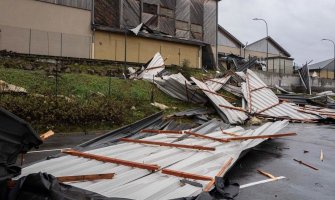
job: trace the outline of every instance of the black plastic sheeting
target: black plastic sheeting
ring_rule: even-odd
[[[14,188],[12,188],[5,200],[25,200],[29,199],[40,200],[105,200],[127,200],[124,198],[108,198],[98,194],[75,187],[58,182],[57,178],[51,175],[44,173],[35,173],[19,179],[16,183]],[[235,198],[239,193],[239,184],[235,183],[231,184],[228,179],[226,181],[221,177],[216,177],[215,181],[215,185],[214,189],[209,192],[204,192],[194,197],[189,197],[174,199],[177,200],[230,200]],[[189,184],[187,181],[185,184]]]
[[[230,183],[229,179],[225,180],[221,177],[216,177],[215,180],[215,188],[209,192],[203,192],[197,196],[193,197],[189,197],[174,199],[175,200],[233,200],[239,193],[240,186],[236,183]]]
[[[21,153],[25,153],[35,146],[36,148],[43,143],[42,142],[30,125],[15,115],[4,109],[0,107],[0,199],[4,199],[3,198],[4,193],[6,193],[6,189],[5,185],[7,180],[13,178],[21,173],[21,168],[15,165],[19,154]]]
[[[108,198],[92,192],[84,190],[68,185],[59,182],[54,176],[44,173],[37,173],[35,174],[31,174],[25,177],[20,178],[16,183],[15,187],[9,192],[8,197],[4,200],[32,200],[30,199],[37,200],[127,200],[123,198]]]

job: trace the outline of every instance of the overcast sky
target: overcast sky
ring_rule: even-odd
[[[313,60],[313,63],[333,58],[333,45],[329,42],[321,41],[322,38],[328,38],[335,41],[335,0],[320,0],[316,1],[308,0],[222,0],[219,4],[219,24],[231,33],[244,44],[248,42],[249,44],[266,36],[265,22],[259,21],[253,21],[252,18],[262,18],[267,20],[269,27],[269,35],[273,38],[291,54],[297,64],[301,65],[307,61]]]

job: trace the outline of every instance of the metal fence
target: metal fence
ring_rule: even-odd
[[[29,29],[7,26],[0,25],[0,50],[4,50],[27,54],[45,55],[56,56],[60,56],[82,58],[91,58],[92,52],[91,54],[92,37],[90,36],[77,35],[55,32],[51,32]]]

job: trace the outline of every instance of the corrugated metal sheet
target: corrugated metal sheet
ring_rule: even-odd
[[[205,82],[207,86],[208,86],[214,91],[218,91],[230,80],[231,76],[229,75],[230,76],[226,76],[222,78],[219,78],[211,79]]]
[[[217,93],[211,88],[204,83],[192,77],[191,76],[191,80],[195,82],[198,87],[206,94],[213,104],[215,108],[223,119],[228,123],[235,124],[241,124],[249,117],[243,112],[239,111],[222,107],[219,105],[222,105],[230,107],[234,107],[234,106],[222,97],[218,95],[214,94]]]
[[[307,64],[302,67],[303,68],[298,69],[298,72],[300,77],[303,84],[306,89],[311,95],[311,82],[310,84],[311,80],[310,79],[309,68]]]
[[[126,23],[127,27],[135,27],[139,24],[142,22],[140,22],[141,14],[141,4],[140,0],[123,0],[123,17]]]
[[[203,95],[201,91],[197,90],[198,88],[190,83],[182,74],[178,73],[179,74],[168,75],[170,76],[164,76],[161,78],[155,78],[155,83],[159,89],[163,91],[165,93],[177,99],[188,102],[199,103],[203,103],[207,102],[207,98]]]
[[[49,173],[55,176],[78,175],[102,173],[116,173],[115,178],[110,180],[104,180],[85,182],[73,182],[68,184],[109,197],[113,197],[137,199],[171,199],[181,197],[186,197],[199,194],[210,181],[193,181],[202,185],[204,187],[198,187],[188,184],[181,184],[182,178],[164,174],[159,171],[154,173],[147,170],[139,169],[72,156],[64,156],[62,157],[44,161],[27,167],[22,170],[22,176],[42,171]],[[263,139],[239,141],[233,141],[228,143],[214,142],[210,140],[193,137],[185,137],[179,142],[174,140],[181,135],[162,134],[145,137],[145,140],[175,143],[182,144],[203,145],[216,148],[216,150],[210,152],[167,147],[127,143],[122,142],[108,147],[91,150],[86,153],[88,153],[144,163],[157,164],[162,168],[182,171],[211,177],[215,177],[218,172],[225,163],[232,158],[234,163],[238,158],[242,151],[255,146],[264,141]],[[240,127],[236,127],[224,130],[228,132],[233,132],[243,136],[253,136],[265,134],[275,134],[287,125],[288,121],[279,121],[274,123],[267,123],[255,130],[245,130]],[[192,131],[208,136],[221,138],[224,136],[220,129],[221,123],[215,122],[210,122]],[[229,168],[234,165],[230,163]]]
[[[139,80],[140,79],[144,79],[152,82],[153,81],[155,76],[163,70],[164,70],[165,66],[164,60],[159,52],[157,52],[148,65],[145,70],[138,75]]]
[[[217,29],[216,14],[216,1],[205,1],[204,6],[204,20],[203,24],[204,30],[204,41],[212,45],[215,45],[216,43],[216,33]]]
[[[305,120],[316,119],[320,119],[317,116],[304,113],[297,111],[298,107],[296,105],[285,102],[280,103],[278,98],[271,89],[269,89],[265,83],[252,71],[248,69],[245,75],[240,76],[245,78],[246,82],[242,84],[242,91],[246,100],[248,104],[249,112],[259,113],[275,117],[288,117],[292,119]]]

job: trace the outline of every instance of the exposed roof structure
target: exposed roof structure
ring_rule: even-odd
[[[331,64],[333,63],[334,59],[329,59],[324,61],[323,61],[309,65],[308,66],[310,70],[316,70],[323,69],[327,67]],[[334,69],[330,67],[331,70],[335,70]]]
[[[268,36],[268,37],[263,38],[248,45],[247,45],[246,49],[247,48],[261,42],[265,40],[269,40],[267,41],[272,44],[286,56],[289,57],[291,57],[291,54],[283,48],[280,44],[275,41],[272,37]]]
[[[116,144],[83,152],[79,152],[71,150],[64,152],[68,155],[34,164],[23,169],[22,176],[38,172],[46,172],[55,176],[76,175],[80,175],[102,173],[116,173],[113,179],[100,180],[84,182],[70,182],[71,185],[109,197],[127,198],[134,199],[171,199],[185,197],[195,196],[199,194],[204,190],[210,190],[213,186],[213,181],[215,176],[223,176],[233,165],[238,158],[242,151],[253,147],[259,144],[266,139],[264,135],[271,134],[275,134],[287,125],[288,121],[280,121],[272,123],[267,123],[260,127],[254,130],[245,130],[241,127],[237,127],[221,130],[223,121],[213,120],[197,128],[189,130],[193,132],[181,131],[171,131],[145,130],[129,138],[122,139]],[[145,142],[170,144],[175,146],[161,146]],[[233,139],[226,143],[221,140]],[[101,158],[108,159],[103,162]],[[199,135],[194,136],[194,132]],[[190,146],[195,148],[185,148]]]
[[[199,40],[191,39],[185,39],[172,36],[164,34],[155,34],[149,33],[139,32],[137,36],[140,37],[166,41],[180,43],[192,45],[205,46],[208,44],[204,42]],[[99,25],[94,25],[94,28],[97,30],[109,32],[113,33],[117,33],[124,34],[125,32],[125,30],[113,28],[105,26]]]
[[[220,25],[218,25],[218,30],[230,39],[239,46],[244,47],[245,47],[245,45],[233,35]]]
[[[299,107],[286,102],[280,102],[279,98],[275,95],[271,89],[252,71],[248,69],[246,73],[243,75],[246,81],[245,83],[242,83],[242,91],[246,100],[247,100],[249,111],[250,112],[281,118],[285,118],[290,119],[304,121],[310,121],[319,119],[319,117],[299,111]]]

